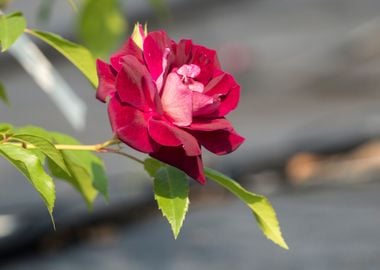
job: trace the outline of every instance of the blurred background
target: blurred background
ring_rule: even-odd
[[[28,26],[55,32],[69,39],[87,44],[94,54],[105,59],[131,31],[135,21],[148,22],[149,30],[164,28],[173,39],[188,38],[217,50],[224,69],[235,75],[242,88],[241,106],[229,116],[235,127],[247,140],[236,152],[224,157],[206,155],[207,164],[232,176],[253,192],[267,195],[274,205],[290,250],[283,251],[262,236],[248,208],[211,183],[203,187],[194,184],[191,191],[191,207],[178,240],[173,240],[169,226],[158,210],[152,198],[151,182],[133,162],[113,156],[104,156],[110,183],[110,201],[108,205],[99,197],[92,212],[88,212],[79,194],[64,182],[57,182],[57,202],[55,212],[57,231],[53,231],[47,212],[38,196],[21,175],[5,162],[0,161],[0,269],[15,269],[187,269],[380,269],[380,173],[380,0],[234,0],[200,0],[140,1],[136,0],[102,1],[98,0],[78,1],[77,11],[65,0],[32,1],[15,0],[4,11],[21,10],[28,19]],[[94,98],[95,93],[86,80],[66,59],[34,40],[74,93],[70,98],[81,110],[82,124],[74,125],[52,100],[52,93],[46,93],[15,59],[16,49],[0,56],[0,80],[6,87],[11,106],[0,106],[1,121],[18,125],[33,124],[70,134],[89,144],[107,140],[111,135],[105,106]]]

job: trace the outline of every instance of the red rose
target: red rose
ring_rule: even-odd
[[[240,88],[231,75],[222,71],[215,51],[199,45],[193,44],[191,40],[182,40],[177,43],[169,38],[165,32],[161,31],[147,33],[140,25],[136,25],[134,32],[121,49],[110,58],[110,65],[98,59],[97,66],[99,81],[99,86],[97,92],[97,98],[104,102],[108,99],[108,111],[112,129],[119,139],[134,149],[146,153],[155,158],[178,168],[203,184],[205,180],[201,155],[201,146],[216,154],[221,155],[234,151],[245,139],[236,133],[228,120],[223,117],[237,106],[240,94]]]

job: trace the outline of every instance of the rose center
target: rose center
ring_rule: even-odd
[[[198,65],[192,64],[189,65],[185,64],[180,67],[180,68],[176,70],[176,72],[181,78],[182,82],[186,85],[187,85],[190,90],[202,93],[204,89],[204,85],[201,83],[194,80],[200,73],[201,71],[200,67]]]

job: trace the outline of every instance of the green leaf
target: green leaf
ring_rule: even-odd
[[[127,25],[123,15],[118,0],[88,0],[84,2],[79,14],[78,31],[80,36],[86,46],[95,56],[104,58],[108,56],[111,51],[115,49],[126,32]]]
[[[13,126],[11,124],[7,123],[0,122],[0,133],[6,133],[12,130],[13,128]]]
[[[185,174],[181,171],[171,166],[167,166],[161,167],[156,173],[154,179],[154,188],[155,198],[158,204],[159,208],[168,221],[171,226],[174,237],[176,239],[179,233],[184,221],[188,208],[189,203],[188,194],[189,187],[188,184],[188,180]]]
[[[5,89],[4,85],[0,82],[0,100],[2,100],[5,104],[9,105],[9,100],[7,95]]]
[[[11,163],[27,178],[43,199],[48,210],[51,216],[53,211],[55,200],[55,187],[54,183],[52,179],[44,170],[42,166],[38,157],[32,152],[26,149],[24,149],[18,146],[7,144],[0,144],[0,155],[7,159]]]
[[[2,49],[1,51],[3,52],[7,50],[19,37],[24,31],[26,27],[26,21],[22,13],[20,12],[16,12],[6,15],[0,15],[0,41]]]
[[[252,210],[255,217],[259,226],[263,232],[266,237],[274,242],[284,249],[289,249],[285,241],[282,236],[279,223],[274,210],[268,199],[266,197],[252,193],[246,190],[239,184],[232,179],[216,171],[209,168],[205,168],[205,173],[208,178],[214,181],[220,185],[224,187],[242,200]]]
[[[65,163],[62,155],[60,151],[56,149],[54,145],[49,141],[46,139],[42,137],[31,134],[25,133],[14,133],[12,137],[14,139],[16,139],[22,142],[31,144],[35,146],[36,148],[50,159],[67,174],[70,175],[70,173]]]
[[[156,159],[150,158],[148,158],[144,160],[144,168],[147,173],[153,178],[154,178],[158,170],[164,166],[166,165]]]
[[[90,208],[97,195],[98,190],[108,201],[108,186],[107,179],[105,174],[103,161],[95,155],[89,151],[81,151],[65,150],[61,151],[71,176],[66,174],[59,168],[49,162],[48,164],[54,176],[65,180],[72,184],[75,188],[79,190]],[[70,136],[54,132],[50,132],[51,135],[56,143],[63,144],[80,144],[79,142]]]
[[[53,143],[53,141],[52,137],[48,131],[40,127],[31,125],[26,125],[24,126],[15,128],[13,131],[14,134],[27,134],[45,138],[47,140],[52,143]]]
[[[94,58],[90,52],[86,48],[82,46],[69,41],[57,35],[52,33],[35,30],[27,30],[26,32],[40,39],[51,46],[59,52],[75,65],[83,74],[90,82],[94,87],[97,87],[98,83],[96,68],[96,63]]]

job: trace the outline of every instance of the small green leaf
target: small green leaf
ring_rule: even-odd
[[[79,14],[78,31],[81,38],[86,46],[95,56],[104,58],[108,56],[111,51],[115,49],[125,34],[127,25],[123,15],[118,0],[85,0]]]
[[[79,190],[90,208],[97,195],[98,190],[108,201],[108,184],[104,169],[103,161],[98,157],[89,151],[83,151],[63,150],[62,153],[66,164],[70,172],[71,176],[67,175],[50,163],[49,166],[54,176],[61,178],[71,183],[76,188]],[[63,144],[69,144],[71,145],[80,144],[79,142],[70,136],[54,132],[50,132],[51,135],[56,143]]]
[[[188,180],[185,174],[181,171],[171,166],[167,165],[159,169],[156,173],[154,179],[154,188],[155,198],[157,202],[159,207],[171,226],[174,237],[176,239],[179,233],[184,221],[188,208],[189,203],[188,194],[189,187],[188,184]]]
[[[9,100],[7,95],[5,89],[4,85],[0,82],[0,100],[1,100],[7,105],[9,105]]]
[[[25,133],[14,133],[12,137],[14,139],[18,140],[22,142],[31,144],[35,146],[36,148],[50,159],[59,167],[69,175],[70,175],[70,173],[67,168],[62,155],[60,151],[56,149],[54,145],[48,140],[42,137],[31,134]]]
[[[150,158],[148,158],[144,160],[144,168],[147,173],[153,178],[154,178],[158,170],[164,166],[166,165],[156,159]]]
[[[17,12],[6,15],[0,15],[0,41],[2,49],[1,51],[3,52],[7,50],[19,37],[21,35],[22,35],[26,27],[26,21],[22,13],[20,12]]]
[[[7,144],[0,144],[0,155],[7,159],[11,163],[27,178],[43,199],[48,210],[51,216],[53,211],[55,200],[55,187],[54,183],[52,179],[44,170],[42,166],[38,157],[32,152],[26,149],[24,149],[18,146]]]
[[[242,200],[252,210],[255,217],[259,226],[263,232],[266,237],[274,242],[284,249],[289,249],[285,241],[282,236],[279,223],[274,210],[268,199],[266,197],[252,193],[246,190],[239,184],[232,179],[216,171],[209,168],[205,168],[205,173],[208,178],[214,181],[224,187]]]
[[[27,30],[27,34],[28,33],[40,39],[45,42],[51,46],[63,55],[77,67],[84,75],[90,82],[94,87],[97,87],[98,83],[95,60],[91,53],[84,47],[69,41],[57,35],[52,33],[35,30]]]

